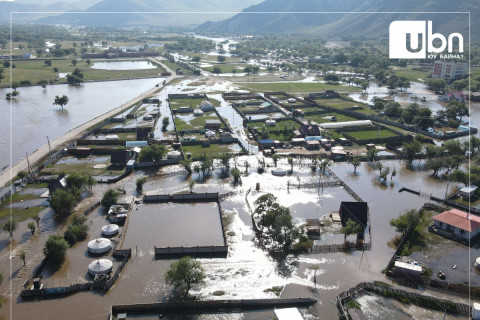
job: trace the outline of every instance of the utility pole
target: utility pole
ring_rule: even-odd
[[[26,157],[28,169],[28,172],[31,173],[31,168],[30,163],[28,157],[28,153],[26,153]]]
[[[51,157],[52,150],[51,149],[50,140],[49,142],[49,138],[47,135],[47,139],[49,150],[49,154]]]

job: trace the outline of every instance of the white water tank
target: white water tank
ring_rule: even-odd
[[[287,173],[288,172],[284,169],[279,167],[272,169],[271,173],[276,176],[285,176]]]
[[[107,274],[111,272],[113,267],[113,262],[107,259],[99,259],[90,263],[88,267],[88,273],[93,276],[97,274]]]
[[[267,126],[274,126],[276,125],[276,121],[272,119],[268,119],[270,120],[266,120],[265,122]]]
[[[102,254],[107,252],[112,248],[112,244],[110,240],[105,238],[99,238],[89,241],[88,246],[88,250],[90,253],[97,254]]]
[[[178,151],[171,151],[167,153],[167,158],[170,159],[177,159],[181,158],[181,153]]]
[[[112,134],[110,135],[106,135],[106,140],[118,140],[118,135]]]
[[[480,257],[478,257],[477,259],[476,257],[475,264],[475,268],[480,271]]]
[[[102,235],[107,236],[112,236],[118,233],[119,228],[118,225],[114,224],[109,224],[107,225],[102,227]]]

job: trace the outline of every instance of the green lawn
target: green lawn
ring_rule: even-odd
[[[204,98],[197,98],[193,99],[170,99],[169,101],[170,109],[172,110],[176,110],[180,108],[181,107],[189,107],[193,109],[194,109],[200,106],[201,102],[202,102],[207,99]]]
[[[66,173],[66,174],[76,172],[74,173],[89,174],[93,176],[104,175],[116,176],[123,173],[125,169],[125,166],[114,166],[110,164],[110,159],[103,163],[107,165],[107,168],[98,169],[92,168],[97,164],[102,164],[99,162],[88,161],[77,163],[70,163],[52,164],[48,166],[44,169],[45,171],[53,174]],[[99,145],[94,147],[100,147]]]
[[[59,73],[66,73],[71,72],[76,68],[80,69],[84,75],[84,81],[95,80],[107,80],[148,77],[157,76],[165,70],[158,66],[154,69],[132,70],[105,70],[93,69],[84,61],[77,58],[78,63],[74,67],[71,62],[72,59],[64,60],[52,60],[52,66],[47,66],[43,60],[18,61],[14,61],[15,68],[12,69],[12,82],[19,82],[28,79],[34,86],[41,80],[46,80],[48,81],[58,79],[57,83],[66,83],[66,78],[59,78],[58,73],[53,71],[54,67],[58,68]],[[4,72],[5,79],[2,79],[1,85],[4,86],[10,85],[10,72]],[[96,61],[92,60],[91,65]]]
[[[174,121],[177,129],[177,131],[191,130],[198,129],[203,129],[205,128],[206,120],[219,120],[219,119],[215,112],[212,111],[201,116],[195,117],[187,123],[187,122],[180,118],[174,117]],[[222,127],[224,127],[223,125],[222,123]]]
[[[202,145],[188,146],[183,146],[183,149],[184,153],[191,153],[193,158],[197,158],[205,154],[209,156],[212,156],[217,155],[221,153],[233,152],[229,147],[229,145],[219,144],[212,144],[208,147],[202,147]]]
[[[8,208],[9,205],[15,203],[19,203],[23,201],[26,201],[35,199],[39,199],[41,197],[31,194],[23,194],[15,193],[0,204],[0,222],[6,219],[11,216],[18,221],[22,221],[28,219],[35,213],[39,212],[45,208],[44,206],[40,206],[19,208]],[[28,187],[33,186],[32,184]]]
[[[347,132],[346,133],[357,139],[362,140],[376,139],[380,137],[381,138],[383,138],[394,137],[398,135],[386,129],[383,129],[379,131],[377,130],[355,131],[351,131]]]
[[[298,129],[300,128],[300,124],[292,120],[284,120],[286,121],[281,121],[277,122],[276,126],[272,127],[267,127],[271,130],[277,130],[275,129],[283,130],[285,127],[286,126],[290,128],[291,127]],[[248,123],[248,126],[251,127],[257,128],[261,128],[265,126],[265,122],[263,121],[261,122],[252,122]]]
[[[361,107],[362,109],[355,110],[351,110],[361,113],[366,114],[375,114],[377,113],[368,106],[368,105],[360,103],[355,101],[338,99],[317,99],[314,101],[321,105],[325,105],[336,109],[349,109],[355,106]]]
[[[309,115],[305,116],[305,119],[311,120],[319,124],[322,123],[334,122],[328,119],[324,119],[324,117],[331,116],[336,116],[337,120],[336,122],[353,121],[358,120],[358,119],[340,114],[336,113],[324,113],[326,114],[316,115]]]
[[[405,69],[395,70],[395,74],[399,77],[404,77],[408,79],[410,81],[418,81],[418,79],[425,78],[429,72],[432,72],[432,70],[427,71],[427,69],[425,69],[425,71],[414,70],[407,68],[403,68]]]
[[[288,83],[284,82],[273,82],[271,83],[236,83],[242,88],[240,89],[248,90],[252,92],[257,92],[280,91],[290,93],[303,93],[318,92],[322,92],[326,90],[334,90],[342,92],[360,92],[361,88],[350,86],[346,86],[330,84],[320,83],[312,83],[292,82]]]

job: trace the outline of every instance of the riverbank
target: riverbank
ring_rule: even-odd
[[[134,98],[111,110],[72,129],[62,136],[50,142],[50,146],[52,150],[58,150],[65,146],[70,142],[76,140],[86,132],[93,126],[111,117],[125,109],[125,108],[138,102],[158,91],[162,90],[163,86],[161,87],[154,87]],[[0,186],[5,186],[19,173],[17,172],[28,170],[28,163],[26,158],[23,158],[17,162],[0,174]],[[49,152],[49,145],[43,145],[28,155],[28,161],[32,164],[36,163],[47,156]],[[165,79],[165,86],[173,80],[182,77],[173,75]],[[168,67],[164,66],[165,70],[169,70]]]

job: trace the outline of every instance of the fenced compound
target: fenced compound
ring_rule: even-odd
[[[115,250],[112,254],[112,256],[122,259],[121,263],[111,278],[100,277],[96,278],[92,281],[81,283],[73,284],[69,286],[37,289],[28,290],[28,286],[32,279],[38,277],[46,262],[45,258],[42,262],[35,270],[29,279],[24,284],[20,293],[21,298],[35,298],[39,299],[58,298],[70,295],[82,291],[98,290],[99,291],[108,291],[115,283],[124,267],[131,257],[131,249],[126,249],[122,250]]]
[[[348,319],[345,306],[345,303],[366,292],[371,292],[378,295],[401,300],[407,300],[421,307],[448,312],[453,314],[458,313],[466,315],[471,315],[471,308],[468,304],[453,302],[449,300],[442,299],[431,296],[423,295],[418,293],[394,288],[387,285],[380,285],[369,282],[362,282],[347,291],[341,293],[337,296],[336,301],[340,314],[340,319]]]

